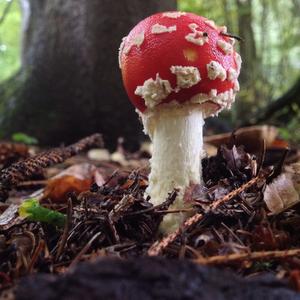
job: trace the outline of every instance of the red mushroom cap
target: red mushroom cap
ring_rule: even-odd
[[[225,35],[226,27],[218,27],[211,21],[203,17],[191,13],[175,12],[167,12],[153,15],[143,20],[134,27],[123,41],[120,47],[119,59],[124,85],[131,101],[137,109],[143,112],[148,108],[153,108],[161,104],[170,102],[175,100],[179,103],[191,102],[198,103],[209,101],[217,104],[214,112],[230,106],[234,99],[235,92],[239,89],[237,78],[239,74],[241,61],[239,54],[234,51],[233,46],[234,40]],[[160,90],[156,91],[158,86]]]

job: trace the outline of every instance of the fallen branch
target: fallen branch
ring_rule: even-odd
[[[300,87],[300,78],[298,78],[298,79],[292,87],[284,94],[276,100],[271,102],[263,111],[258,117],[254,118],[254,121],[251,121],[251,124],[257,124],[263,122],[270,119],[272,117],[277,113],[284,110],[282,109],[290,106],[294,103],[299,103]],[[246,123],[242,126],[248,125],[250,124]]]
[[[242,261],[252,261],[263,260],[284,259],[290,257],[300,256],[300,249],[294,249],[290,250],[285,250],[281,251],[277,250],[273,251],[262,251],[246,253],[237,253],[226,255],[222,255],[207,257],[200,257],[194,260],[195,263],[203,265],[219,265],[239,262]]]
[[[179,237],[182,232],[188,229],[195,224],[196,224],[201,220],[203,219],[204,215],[202,214],[197,214],[192,217],[186,220],[183,225],[174,232],[170,234],[161,240],[156,242],[149,248],[148,253],[149,256],[156,256],[160,255],[163,251],[165,249],[171,244]]]
[[[155,256],[160,255],[163,251],[165,249],[171,244],[179,237],[181,233],[186,231],[203,219],[205,215],[201,214],[202,213],[197,213],[197,214],[187,219],[180,228],[179,228],[174,232],[170,234],[161,240],[156,242],[149,248],[148,253],[149,256]],[[266,172],[261,172],[260,174],[249,181],[240,187],[231,192],[222,198],[213,202],[208,208],[208,212],[215,210],[224,204],[228,202],[238,195],[242,192],[246,190],[258,182],[261,178],[266,176]]]
[[[222,198],[213,202],[210,206],[209,208],[209,212],[211,210],[215,210],[232,199],[237,196],[242,192],[246,190],[255,184],[263,177],[265,177],[266,173],[261,173],[261,174],[255,177],[240,187],[234,190]]]
[[[100,147],[103,145],[102,138],[101,134],[95,134],[90,136],[83,139],[76,143],[66,147],[56,148],[36,155],[36,156],[17,162],[13,164],[9,167],[1,171],[0,176],[0,201],[5,201],[8,196],[8,191],[12,188],[16,186],[21,182],[30,179],[34,175],[42,173],[42,170],[55,164],[61,163],[67,159],[83,151],[85,151],[92,147]]]

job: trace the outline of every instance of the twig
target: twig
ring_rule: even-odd
[[[82,249],[74,259],[71,263],[69,267],[70,268],[74,267],[80,260],[83,255],[89,250],[92,244],[102,233],[103,232],[100,232],[96,233]]]
[[[286,148],[281,158],[275,167],[271,175],[267,180],[267,183],[269,183],[271,182],[282,173],[282,168],[283,170],[284,163],[288,154],[290,150],[289,148]]]
[[[165,249],[179,237],[182,232],[186,231],[203,219],[205,215],[201,214],[202,213],[198,213],[191,217],[184,222],[183,225],[174,232],[170,234],[161,240],[156,242],[149,248],[148,253],[149,256],[155,256],[160,255],[163,251]],[[238,195],[258,182],[262,177],[266,176],[265,172],[261,172],[261,174],[255,177],[240,187],[226,195],[226,196],[220,199],[213,202],[209,207],[208,211],[214,210],[218,208],[222,205],[230,201],[230,200]]]
[[[124,215],[127,210],[135,203],[135,199],[133,196],[129,195],[125,195],[113,208],[109,213],[108,216],[108,224],[111,230],[113,236],[114,242],[115,243],[120,243],[120,238],[115,225]]]
[[[239,42],[244,41],[243,38],[240,37],[234,34],[222,32],[220,34],[225,36],[233,38],[239,41]]]
[[[29,274],[32,273],[33,268],[37,260],[39,255],[44,248],[45,248],[45,242],[44,240],[40,240],[32,256],[32,258],[29,264],[28,268],[28,272]]]
[[[261,151],[261,156],[260,154],[259,160],[257,164],[257,170],[255,175],[257,176],[261,170],[265,161],[266,151],[266,143],[265,139],[262,140]]]
[[[108,216],[110,220],[114,223],[117,223],[118,221],[125,213],[135,202],[135,198],[133,196],[129,195],[125,195],[113,208],[109,213]]]
[[[92,147],[101,147],[103,143],[102,140],[102,136],[99,134],[95,134],[83,139],[78,142],[67,147],[56,148],[39,154],[31,158],[26,159],[22,161],[17,162],[13,164],[9,167],[1,171],[0,176],[0,201],[5,201],[8,196],[8,191],[13,187],[17,186],[21,182],[30,179],[33,175],[37,174],[42,173],[43,169],[55,164],[61,163],[67,159],[83,151],[87,150]]]
[[[245,246],[245,245],[238,236],[234,233],[232,229],[225,224],[226,223],[221,222],[221,224],[231,235],[240,245]]]
[[[246,253],[236,253],[227,255],[223,255],[213,256],[205,258],[206,257],[200,257],[194,260],[194,262],[203,265],[217,265],[224,264],[233,263],[241,261],[249,260],[253,261],[258,260],[284,259],[289,257],[300,256],[300,249],[293,249],[289,250],[285,250],[281,251],[277,250],[273,251],[262,251]]]
[[[156,256],[161,254],[165,248],[166,248],[178,238],[182,232],[186,230],[203,219],[204,215],[199,213],[186,220],[183,225],[174,232],[170,234],[161,240],[156,242],[149,248],[148,253],[149,256]]]
[[[68,200],[67,219],[65,224],[63,232],[61,238],[58,243],[58,249],[55,257],[55,261],[57,261],[61,255],[63,251],[66,244],[68,238],[68,234],[71,227],[72,221],[72,214],[73,210],[72,201],[73,200],[69,199]]]
[[[168,198],[162,203],[158,205],[150,207],[146,209],[133,212],[126,214],[126,216],[130,216],[143,214],[148,213],[152,211],[159,211],[167,209],[171,204],[175,201],[179,191],[175,190],[173,192],[169,194]]]
[[[209,210],[215,210],[221,206],[222,205],[229,201],[240,194],[242,192],[246,190],[258,182],[262,177],[266,176],[266,175],[263,171],[261,174],[255,177],[240,187],[234,190],[222,198],[213,202],[209,207]]]
[[[115,177],[116,177],[119,171],[117,168],[114,172],[113,170],[113,172],[109,178],[104,182],[103,186],[105,186]]]
[[[27,181],[19,183],[17,187],[20,188],[20,187],[37,186],[43,185],[44,187],[47,183],[47,180],[29,180],[31,181]]]
[[[196,211],[192,208],[188,208],[184,209],[174,209],[162,210],[158,210],[153,213],[157,214],[163,214],[178,213],[187,212],[191,212]]]
[[[108,225],[112,234],[113,243],[117,244],[120,243],[120,237],[118,233],[114,222],[108,217],[107,220],[108,221]]]
[[[287,107],[291,107],[293,103],[299,103],[300,93],[299,94],[300,88],[300,77],[298,77],[298,78],[293,86],[286,92],[277,99],[273,101],[268,101],[269,105],[268,105],[263,109],[259,110],[263,112],[262,113],[258,113],[258,111],[255,112],[255,116],[251,122],[248,121],[241,125],[243,126],[251,124],[256,124],[260,123],[265,122],[274,116],[276,120],[276,114],[281,115],[286,115],[284,108]],[[292,115],[292,111],[290,109],[290,115]],[[278,117],[277,115],[277,119],[279,119]]]

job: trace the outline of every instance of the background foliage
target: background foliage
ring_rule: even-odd
[[[21,40],[20,36],[21,24],[21,16],[20,9],[18,1],[8,0],[0,0],[0,81],[2,81],[10,76],[17,71],[20,65],[20,44]]]
[[[261,110],[289,89],[300,76],[300,17],[300,0],[211,0],[178,0],[178,6],[179,10],[194,12],[212,19],[218,24],[227,26],[229,32],[240,35],[245,40],[239,45],[243,60],[243,65],[241,77],[241,90],[231,112],[221,113],[221,117],[234,127],[249,122],[257,116]],[[21,16],[19,2],[15,0],[0,0],[0,82],[6,79],[18,70],[20,63],[20,47]],[[292,106],[293,118],[284,127],[280,121],[277,125],[281,126],[284,137],[300,142],[300,105],[296,103]],[[10,3],[8,12],[4,18],[2,17]]]
[[[179,10],[190,11],[215,20],[217,24],[227,26],[229,32],[240,35],[244,40],[240,45],[243,60],[242,73],[240,79],[241,89],[231,113],[221,115],[236,126],[252,120],[260,111],[290,88],[296,82],[300,75],[300,20],[299,16],[300,8],[300,0],[213,0],[209,1],[203,0],[178,0]],[[292,106],[293,118],[284,126],[278,123],[285,138],[300,142],[300,106],[296,104]]]

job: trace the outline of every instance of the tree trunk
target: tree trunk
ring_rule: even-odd
[[[240,53],[243,60],[243,65],[241,71],[240,79],[242,83],[246,83],[251,86],[256,79],[257,69],[257,59],[256,46],[255,42],[253,29],[252,24],[252,4],[251,0],[236,0],[237,7],[238,11],[238,16],[239,36],[242,37],[244,42],[240,43]]]
[[[23,15],[22,57],[22,66],[17,75],[0,86],[0,133],[2,137],[9,137],[13,132],[21,131],[38,138],[41,144],[57,144],[63,142],[69,143],[83,136],[96,131],[103,133],[105,141],[110,148],[114,146],[117,138],[122,135],[128,143],[136,146],[142,135],[138,119],[133,107],[130,103],[124,90],[118,65],[118,48],[121,40],[139,20],[158,11],[171,10],[176,9],[176,0],[155,1],[125,0],[112,1],[102,0],[91,0],[87,1],[77,0],[21,0]]]

